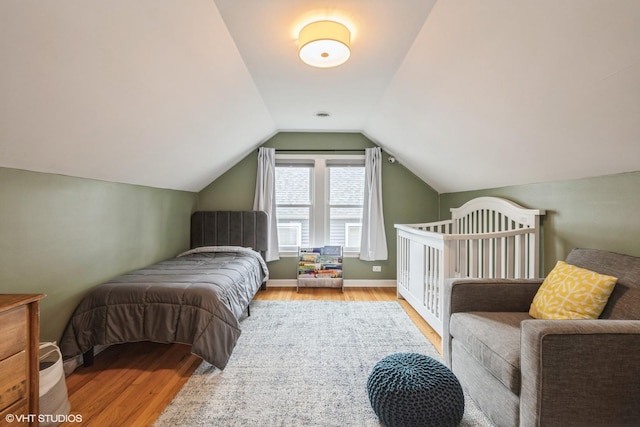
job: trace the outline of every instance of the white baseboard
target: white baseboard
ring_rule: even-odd
[[[345,287],[390,287],[397,288],[397,281],[394,279],[386,279],[388,280],[381,279],[377,280],[359,279],[348,279],[344,281]]]
[[[396,288],[397,284],[397,281],[393,279],[383,280],[354,279],[353,279],[344,279],[344,287],[391,287]],[[297,283],[296,279],[270,279],[267,283],[267,287],[296,287]]]

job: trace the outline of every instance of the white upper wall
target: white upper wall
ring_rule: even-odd
[[[0,166],[198,192],[250,150],[275,131],[274,123],[214,4],[206,0],[111,0],[107,2],[94,0],[52,1],[28,0],[2,0],[0,6]]]
[[[181,0],[112,0],[108,2],[93,0],[4,0],[0,2],[0,166],[198,192],[278,130],[362,132],[441,193],[640,170],[640,0],[438,0],[352,0],[330,7],[317,0]],[[351,60],[339,68],[324,70],[310,68],[297,60],[297,29],[311,18],[337,18],[353,27]],[[330,111],[328,120],[315,117],[315,111]]]
[[[437,3],[383,98],[365,126],[366,133],[396,155],[406,166],[441,193],[594,176],[640,170],[640,2],[635,0],[621,1],[580,0],[568,1],[478,1],[446,0]]]

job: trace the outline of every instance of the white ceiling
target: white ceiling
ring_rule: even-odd
[[[592,176],[640,170],[640,0],[347,0],[328,2],[313,0],[59,0],[1,0],[0,5],[0,166],[197,192],[279,130],[362,132],[441,193]],[[314,18],[335,18],[353,29],[352,58],[335,69],[313,69],[297,59],[297,29]],[[329,119],[314,116],[318,110],[331,112]]]

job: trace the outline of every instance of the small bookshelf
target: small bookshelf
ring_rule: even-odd
[[[342,246],[324,246],[322,247],[299,247],[298,254],[297,281],[297,291],[301,287],[324,287],[339,288],[344,292],[343,277],[343,250]]]

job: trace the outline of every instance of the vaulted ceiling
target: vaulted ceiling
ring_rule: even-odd
[[[361,132],[440,192],[449,192],[593,176],[640,170],[640,2],[636,0],[347,0],[330,2],[315,0],[60,0],[1,0],[0,5],[0,166],[197,192],[278,131]],[[330,69],[314,69],[297,58],[297,32],[306,22],[329,17],[343,22],[352,29],[352,57],[345,65]],[[330,117],[316,117],[318,111],[329,112]]]

